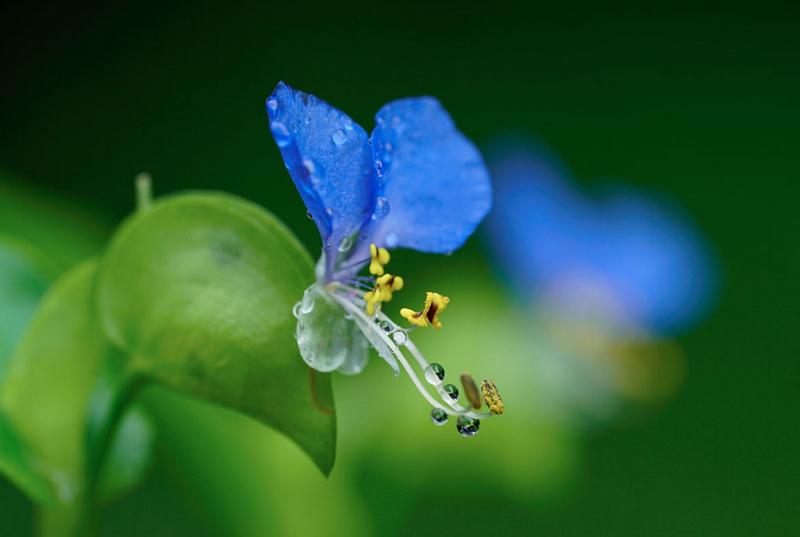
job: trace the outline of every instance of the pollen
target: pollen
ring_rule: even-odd
[[[490,379],[486,379],[481,382],[481,391],[485,402],[493,414],[504,414],[504,405],[494,382]]]
[[[380,276],[384,276],[384,265],[388,264],[390,260],[390,255],[387,249],[379,248],[374,244],[370,245],[371,260],[369,268],[369,272],[374,275]]]
[[[412,324],[417,326],[424,327],[430,323],[433,328],[442,328],[441,322],[438,320],[438,316],[446,307],[451,299],[434,292],[428,292],[423,310],[419,312],[406,308],[401,309],[400,314]]]

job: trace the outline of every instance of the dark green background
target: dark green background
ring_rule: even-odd
[[[132,178],[143,169],[154,175],[156,193],[195,188],[227,190],[261,203],[290,225],[313,252],[319,241],[270,136],[263,102],[280,79],[341,107],[370,131],[374,112],[389,99],[424,94],[438,96],[468,136],[480,144],[509,130],[536,133],[551,144],[584,182],[601,175],[662,189],[683,202],[716,247],[724,268],[723,293],[715,314],[680,340],[689,358],[688,382],[673,403],[648,425],[610,430],[589,439],[575,489],[550,502],[521,502],[496,495],[487,499],[470,481],[468,467],[414,489],[414,501],[370,505],[379,533],[458,532],[473,527],[502,534],[567,535],[796,535],[800,530],[800,469],[798,424],[800,365],[796,335],[798,316],[798,143],[800,136],[800,13],[786,3],[774,6],[721,3],[707,5],[575,3],[501,5],[490,9],[461,5],[263,3],[260,7],[238,8],[219,2],[172,3],[148,2],[95,6],[35,3],[0,13],[0,167],[29,182],[94,201],[121,219],[133,206]],[[143,533],[153,527],[212,533],[164,455],[149,482],[108,517],[109,531]],[[2,535],[16,535],[31,524],[24,500],[3,483],[0,510]],[[402,483],[402,467],[394,473],[368,472],[358,480],[361,493]],[[462,259],[481,264],[479,242],[473,241]],[[439,479],[447,480],[454,495],[445,495]],[[398,486],[398,498],[412,490]]]

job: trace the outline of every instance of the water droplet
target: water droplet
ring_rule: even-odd
[[[378,326],[385,332],[390,332],[393,328],[390,322],[384,320],[378,322]]]
[[[375,220],[379,220],[385,218],[389,214],[390,208],[388,201],[385,197],[378,197],[376,201],[376,206],[375,211],[373,216]]]
[[[295,318],[299,318],[300,309],[302,301],[299,301],[294,304],[293,309],[293,314]]]
[[[302,163],[307,172],[310,176],[313,176],[316,170],[316,167],[313,161],[309,159],[304,159],[303,158]]]
[[[272,111],[277,111],[278,105],[277,99],[271,98],[269,99],[268,99],[266,104],[267,104],[268,109]]]
[[[385,244],[387,248],[394,248],[398,246],[399,240],[398,236],[394,233],[390,233],[386,235],[385,240]]]
[[[391,143],[387,142],[385,145],[385,149],[388,153],[389,152],[391,151],[393,147]]]
[[[349,251],[353,244],[353,240],[349,237],[344,237],[340,242],[338,247],[340,252],[345,252]]]
[[[480,426],[480,420],[463,415],[458,417],[456,424],[458,432],[465,437],[471,437],[478,433]]]
[[[313,213],[309,210],[307,210],[306,214],[307,218],[308,218],[312,220],[314,219]]]
[[[271,131],[275,140],[276,144],[281,148],[288,146],[292,139],[290,132],[284,124],[280,122],[273,122],[270,126]]]
[[[308,116],[307,115],[304,119],[304,123],[306,124],[310,124],[311,120],[312,119]]]
[[[396,331],[392,334],[392,338],[394,342],[398,345],[404,345],[406,342],[408,338],[406,333],[402,331]]]
[[[353,129],[353,123],[351,119],[346,119],[344,122],[344,126],[345,130],[350,131],[354,130]]]
[[[440,426],[446,424],[448,420],[447,414],[442,410],[438,408],[434,408],[431,412],[430,416],[433,423]]]
[[[312,297],[308,296],[309,297],[305,297],[300,308],[300,313],[305,314],[311,313],[314,309],[315,302]]]
[[[447,384],[443,386],[443,389],[449,396],[453,401],[457,401],[459,396],[459,390],[455,385],[451,384]]]
[[[445,376],[445,369],[440,364],[436,363],[431,363],[425,370],[425,377],[428,382],[433,385],[440,384],[444,380]]]
[[[333,133],[332,138],[333,142],[338,146],[338,145],[342,145],[347,139],[347,135],[341,130],[337,130]]]

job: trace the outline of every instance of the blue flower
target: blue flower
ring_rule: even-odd
[[[392,101],[379,110],[371,136],[347,115],[314,96],[302,92],[280,82],[266,104],[271,130],[289,172],[322,238],[322,254],[317,267],[317,279],[296,306],[298,346],[305,361],[314,369],[352,374],[360,372],[366,364],[369,344],[398,372],[401,363],[440,418],[439,411],[466,419],[484,417],[456,404],[451,391],[433,371],[441,366],[428,364],[407,336],[411,329],[402,329],[381,312],[381,306],[403,287],[403,278],[384,272],[390,257],[388,249],[399,247],[431,253],[449,253],[462,246],[491,208],[491,188],[488,171],[477,148],[458,129],[439,101],[429,96]],[[415,326],[442,326],[438,318],[450,299],[430,292],[419,312],[404,308],[403,315]],[[402,354],[401,347],[409,350],[445,402],[444,406],[429,395]],[[357,276],[358,271],[369,263],[370,276]],[[467,389],[471,404],[477,391]]]
[[[366,257],[371,244],[387,248],[403,247],[430,253],[447,253],[458,249],[474,231],[491,207],[491,188],[488,172],[479,151],[456,127],[450,116],[436,99],[430,97],[408,98],[390,102],[379,110],[371,137],[345,114],[316,97],[297,90],[281,82],[266,103],[271,130],[288,170],[320,232],[326,261],[326,280],[333,279],[340,247],[355,238],[355,245],[348,258]]]
[[[495,208],[487,220],[487,243],[494,252],[493,258],[506,277],[529,322],[530,354],[521,361],[529,376],[540,380],[542,393],[563,416],[584,425],[610,420],[631,402],[662,400],[672,395],[682,382],[686,361],[680,346],[670,338],[699,323],[709,312],[717,296],[719,272],[712,248],[690,219],[676,204],[645,190],[614,182],[587,195],[578,187],[567,167],[547,146],[527,140],[504,139],[488,154],[494,184]]]
[[[492,160],[497,208],[486,223],[496,260],[515,285],[515,294],[530,302],[546,300],[555,307],[581,309],[585,315],[593,307],[583,285],[592,284],[607,294],[604,305],[615,310],[596,310],[593,314],[607,318],[612,314],[620,330],[645,330],[651,333],[671,335],[687,329],[706,316],[717,296],[718,266],[710,246],[688,216],[676,204],[643,189],[617,183],[608,183],[590,198],[577,188],[570,172],[552,151],[540,144],[508,140]]]

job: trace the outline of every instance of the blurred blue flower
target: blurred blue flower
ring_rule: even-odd
[[[442,383],[444,368],[428,363],[407,335],[416,326],[442,327],[438,317],[450,300],[430,291],[421,310],[402,309],[400,313],[412,324],[411,328],[401,328],[381,312],[381,306],[403,287],[403,278],[384,272],[390,258],[387,248],[403,247],[431,253],[449,253],[463,245],[492,206],[489,173],[477,148],[455,126],[454,121],[433,97],[408,98],[390,102],[379,110],[371,137],[347,115],[314,96],[299,91],[281,82],[266,102],[271,131],[288,170],[323,240],[322,254],[317,267],[317,281],[306,290],[303,299],[295,305],[298,347],[305,362],[317,370],[357,374],[366,366],[370,344],[398,375],[400,363],[434,409],[432,418],[435,424],[445,424],[448,415],[458,417],[459,432],[467,437],[475,433],[480,425],[478,420],[493,415],[477,413],[458,404],[458,389]],[[437,401],[428,392],[405,357],[402,348],[410,352],[443,401]],[[485,381],[484,398],[493,413],[502,413],[502,404],[492,381]],[[481,408],[474,381],[469,392],[471,407]],[[371,277],[356,275],[368,263]]]
[[[362,265],[344,263],[339,251],[345,251],[347,261],[368,258],[370,245],[388,248],[402,247],[430,253],[447,253],[459,248],[474,231],[491,207],[491,188],[488,172],[479,151],[456,127],[450,116],[436,99],[429,97],[407,98],[387,103],[375,116],[377,125],[369,138],[364,129],[342,112],[316,97],[297,90],[281,82],[266,102],[271,130],[288,170],[322,236],[326,281],[330,281],[338,269],[350,274]]]
[[[682,384],[686,360],[679,346],[669,338],[691,327],[707,315],[717,296],[719,274],[717,262],[709,244],[684,212],[674,204],[641,189],[619,184],[607,184],[592,197],[583,193],[562,161],[547,146],[524,139],[506,139],[488,154],[494,183],[495,207],[487,220],[487,240],[495,261],[512,287],[511,293],[521,303],[528,317],[530,354],[521,359],[529,377],[537,380],[557,419],[583,427],[614,419],[629,402],[665,400]]]
[[[716,297],[719,277],[716,259],[709,244],[687,215],[675,204],[642,189],[620,184],[606,184],[594,198],[583,194],[574,183],[571,173],[554,153],[543,145],[517,140],[494,153],[491,164],[495,185],[496,207],[487,221],[490,243],[500,267],[513,283],[516,295],[531,303],[545,301],[555,308],[572,311],[575,315],[603,317],[620,330],[646,330],[651,333],[672,335],[691,327],[707,314]]]

